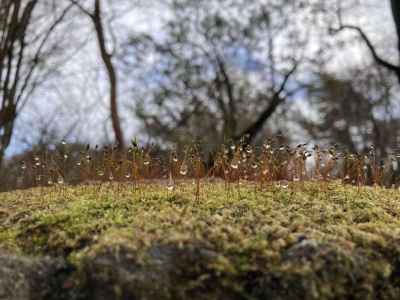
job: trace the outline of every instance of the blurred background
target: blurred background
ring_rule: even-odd
[[[331,0],[141,0],[0,0],[0,163],[5,177],[13,161],[26,153],[54,147],[62,141],[75,145],[100,145],[115,144],[125,148],[133,138],[144,144],[153,143],[163,147],[171,147],[197,140],[210,152],[219,144],[239,141],[244,135],[252,144],[259,144],[267,137],[282,134],[288,143],[308,142],[329,145],[334,143],[353,152],[361,152],[373,144],[381,157],[397,150],[400,128],[400,44],[400,3],[396,0]]]

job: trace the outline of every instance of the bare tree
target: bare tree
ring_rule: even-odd
[[[398,138],[400,131],[400,120],[396,111],[395,99],[392,95],[393,82],[388,75],[389,71],[383,72],[376,68],[364,65],[359,67],[350,69],[338,74],[320,73],[316,84],[308,88],[306,100],[310,108],[304,115],[296,117],[302,127],[312,139],[321,143],[335,143],[347,150],[354,153],[363,151],[374,145],[378,154],[382,157],[393,151],[397,150]]]
[[[181,141],[186,138],[200,138],[208,142],[217,144],[229,139],[238,140],[243,136],[247,136],[249,141],[253,141],[265,128],[266,122],[300,90],[299,75],[307,61],[306,56],[309,44],[307,22],[302,21],[306,8],[297,2],[279,1],[215,1],[174,0],[168,7],[173,15],[157,36],[142,34],[132,37],[131,41],[126,47],[124,64],[127,68],[128,78],[135,78],[135,113],[144,122],[145,128],[150,135],[166,141]]]
[[[75,0],[70,1],[79,8],[85,15],[89,17],[94,27],[101,57],[106,69],[109,81],[109,91],[110,105],[112,125],[116,141],[120,148],[124,148],[124,137],[121,125],[118,108],[118,79],[116,69],[113,60],[113,53],[107,49],[107,41],[106,34],[103,22],[101,0],[94,0],[93,6],[93,10],[88,10],[77,1]]]
[[[46,10],[49,1],[30,0],[26,1],[18,0],[3,0],[0,4],[0,99],[0,166],[3,160],[5,152],[10,143],[14,130],[16,118],[40,82],[39,70],[43,69],[43,63],[50,54],[53,48],[46,47],[51,35],[62,21],[72,6],[68,6],[60,11],[56,10],[50,12]],[[43,11],[41,12],[47,14],[46,21],[43,20],[43,14],[39,14],[39,6]]]
[[[351,30],[357,32],[369,50],[377,64],[385,68],[394,74],[397,78],[400,84],[400,63],[395,64],[383,58],[379,55],[377,50],[373,43],[368,36],[361,27],[350,24],[343,23],[341,7],[339,6],[337,11],[338,19],[339,24],[337,28],[332,28],[332,33],[337,33],[341,32],[345,30]],[[398,54],[400,58],[400,2],[397,0],[390,0],[392,14],[394,22],[396,28],[398,43]]]

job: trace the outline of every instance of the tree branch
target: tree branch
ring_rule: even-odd
[[[395,73],[400,83],[400,66],[395,65],[385,60],[379,56],[374,46],[371,41],[366,34],[361,28],[357,26],[344,24],[340,24],[338,28],[332,30],[333,33],[338,33],[342,31],[347,29],[348,30],[356,31],[362,39],[368,48],[372,55],[374,59],[378,64]]]
[[[246,129],[238,136],[234,138],[239,139],[243,137],[247,137],[249,143],[253,140],[263,127],[265,123],[272,115],[276,110],[280,104],[284,102],[287,99],[282,94],[290,78],[295,72],[298,66],[298,63],[295,63],[291,69],[286,73],[278,90],[275,91],[268,106],[264,110],[260,115],[257,120]]]

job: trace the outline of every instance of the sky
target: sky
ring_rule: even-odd
[[[39,88],[21,113],[16,125],[17,129],[7,154],[11,155],[23,151],[38,141],[40,131],[47,130],[53,133],[55,138],[60,140],[66,138],[71,142],[80,141],[94,144],[112,141],[113,137],[109,116],[107,90],[107,82],[96,45],[90,22],[83,18],[78,25],[79,29],[77,35],[73,35],[72,31],[68,33],[67,39],[80,41],[85,44],[78,52],[67,49],[68,59],[56,75]],[[125,33],[129,31],[149,33],[153,35],[162,35],[163,22],[171,16],[166,8],[144,0],[135,3],[136,7],[132,8],[133,2],[128,0],[118,0],[118,5],[112,10],[108,10],[108,15],[113,14],[119,17],[111,19],[111,27],[116,37],[118,50],[118,45],[125,42]],[[387,39],[388,36],[394,36],[394,29],[389,8],[389,1],[363,0],[358,9],[352,10],[350,14],[343,17],[349,23],[361,26],[379,48],[382,53],[391,55],[388,49],[395,49],[396,41]],[[339,39],[355,41],[351,45],[347,45],[334,56],[329,67],[333,72],[344,69],[352,64],[358,64],[370,58],[364,46],[356,40],[351,32],[347,32],[340,35]],[[122,85],[119,92],[120,100],[120,109],[126,137],[140,136],[140,123],[136,120],[126,104],[131,103],[135,92],[129,87]]]

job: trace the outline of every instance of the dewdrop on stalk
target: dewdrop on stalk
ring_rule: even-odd
[[[182,176],[186,176],[188,172],[188,167],[186,163],[187,162],[183,162],[180,168],[180,173]]]
[[[57,178],[57,182],[59,185],[63,185],[64,184],[64,180],[62,176],[60,176]]]
[[[237,162],[232,162],[231,166],[233,170],[234,169],[238,169],[238,165]]]
[[[167,189],[170,191],[174,190],[174,182],[172,177],[172,173],[170,171],[169,176],[167,187]]]
[[[282,180],[278,183],[278,187],[280,187],[284,189],[287,189],[289,185],[289,182],[286,180]]]
[[[144,159],[143,164],[146,166],[150,165],[151,158],[149,154],[150,153],[146,153]]]

